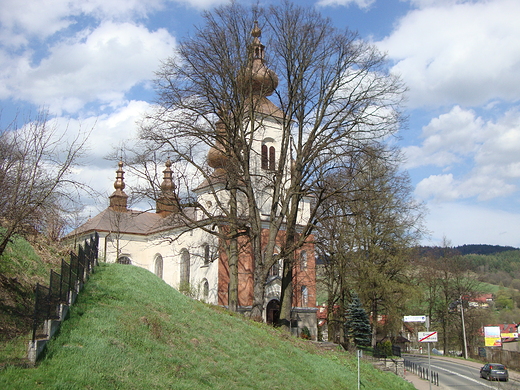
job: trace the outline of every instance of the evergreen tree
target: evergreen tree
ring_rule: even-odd
[[[371,342],[371,328],[368,316],[358,296],[354,292],[352,300],[347,309],[345,327],[346,333],[356,346],[370,346]]]

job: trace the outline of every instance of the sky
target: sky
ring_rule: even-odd
[[[520,246],[520,23],[516,20],[520,14],[520,0],[301,0],[295,2],[315,8],[340,28],[349,27],[388,55],[390,71],[399,75],[408,88],[404,110],[407,121],[399,133],[399,142],[405,157],[402,168],[410,174],[416,199],[426,205],[425,223],[428,233],[421,242],[425,245],[441,245],[445,239],[452,245],[477,244]],[[107,206],[107,197],[112,191],[118,162],[106,158],[138,134],[136,122],[150,107],[154,99],[153,78],[162,61],[172,55],[178,43],[202,23],[201,13],[228,0],[1,0],[0,8],[0,125],[4,127],[17,116],[46,107],[56,124],[72,138],[79,131],[89,131],[88,160],[73,173],[104,196],[85,201],[85,212],[94,215]]]

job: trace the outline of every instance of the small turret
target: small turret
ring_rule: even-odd
[[[160,214],[164,217],[173,213],[177,213],[179,210],[179,202],[175,192],[176,185],[173,182],[173,172],[171,168],[172,163],[169,157],[165,164],[166,168],[163,172],[163,181],[161,184],[161,193],[157,200],[156,205],[156,213]]]
[[[123,164],[121,160],[118,165],[119,167],[116,173],[116,180],[114,184],[115,192],[109,197],[110,203],[109,207],[115,211],[124,212],[128,211],[127,204],[128,195],[124,191],[125,186],[124,179],[124,171],[122,170]]]

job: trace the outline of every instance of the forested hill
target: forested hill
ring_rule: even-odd
[[[479,244],[472,244],[459,246],[453,248],[461,255],[474,254],[488,255],[502,252],[514,250],[518,250],[519,248],[508,246],[493,245]]]
[[[430,246],[419,247],[419,253],[422,255],[428,255],[436,257],[441,257],[445,255],[447,251],[452,254],[467,255],[471,254],[484,255],[488,255],[495,254],[508,251],[516,250],[520,249],[510,246],[491,245],[485,244],[465,244],[465,245],[447,248],[439,247],[428,247]]]

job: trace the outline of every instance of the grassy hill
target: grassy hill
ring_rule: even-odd
[[[58,267],[61,255],[56,248],[48,243],[35,241],[32,245],[22,237],[14,237],[4,253],[0,258],[0,344],[28,332],[31,326],[32,316],[34,305],[34,288],[37,283],[48,285],[50,269]]]
[[[141,268],[114,264],[103,265],[97,268],[71,311],[70,318],[64,323],[58,336],[48,344],[47,353],[36,368],[24,368],[8,366],[0,372],[0,389],[226,389],[357,389],[357,364],[355,359],[343,352],[325,352],[317,350],[313,343],[295,338],[263,324],[252,322],[243,317],[190,299],[182,295],[151,273]],[[391,373],[380,372],[364,362],[361,368],[362,388],[374,390],[411,389],[415,387]]]

